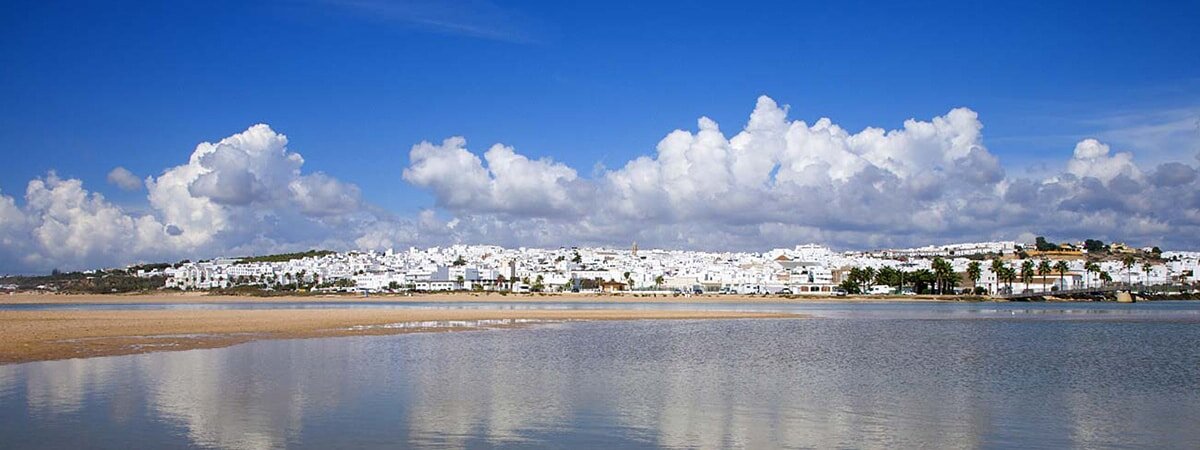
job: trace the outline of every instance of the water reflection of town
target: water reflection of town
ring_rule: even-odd
[[[1155,399],[1116,393],[1104,387],[1038,395],[981,390],[992,368],[944,373],[952,381],[917,386],[899,385],[892,372],[866,369],[872,364],[848,360],[839,366],[786,352],[758,355],[767,362],[711,360],[726,349],[706,353],[689,332],[655,334],[656,342],[586,342],[592,335],[559,341],[550,329],[480,333],[262,342],[225,349],[72,360],[1,367],[0,417],[24,412],[37,421],[52,421],[92,408],[102,409],[116,434],[130,421],[154,419],[172,427],[196,445],[229,448],[322,447],[350,441],[365,445],[459,446],[556,442],[579,444],[618,443],[672,447],[974,447],[1001,443],[1018,430],[1038,430],[1049,443],[1108,446],[1139,433],[1138,427],[1151,419],[1182,427],[1198,418],[1195,410],[1156,415]],[[1050,372],[1049,384],[1066,383],[1070,377],[1106,377],[1112,374],[1083,371]],[[24,395],[24,411],[11,410],[11,398]],[[837,352],[866,351],[844,343]],[[643,352],[628,350],[632,344],[649,347]],[[1130,404],[1114,405],[1114,398],[1131,400]],[[964,349],[958,358],[977,357]]]

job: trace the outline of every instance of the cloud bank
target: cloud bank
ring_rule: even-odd
[[[560,242],[625,243],[632,240],[660,245],[703,248],[759,248],[813,241],[849,248],[910,245],[966,239],[1011,239],[1035,233],[1072,238],[1092,237],[1193,248],[1200,201],[1196,193],[1196,167],[1177,161],[1143,171],[1128,152],[1116,152],[1094,138],[1080,141],[1058,175],[1044,180],[1008,176],[984,143],[978,114],[961,107],[927,121],[907,120],[900,129],[868,128],[853,134],[824,117],[811,124],[789,120],[787,108],[761,96],[744,129],[730,137],[713,120],[700,118],[695,131],[675,130],[659,142],[654,155],[643,156],[592,180],[581,180],[574,169],[548,160],[531,161],[506,147],[495,146],[480,159],[468,151],[460,137],[439,144],[421,143],[412,148],[406,180],[433,193],[439,208],[495,233],[524,233],[529,240],[555,245]]]
[[[0,272],[33,271],[311,248],[363,249],[467,243],[540,246],[641,243],[647,245],[717,250],[766,248],[813,241],[844,248],[899,246],[971,239],[1012,239],[1037,234],[1066,238],[1090,237],[1194,249],[1200,226],[1200,183],[1194,158],[1139,168],[1133,155],[1091,138],[1078,142],[1055,176],[1037,179],[1008,175],[985,144],[978,113],[961,107],[929,120],[909,119],[898,129],[868,128],[852,133],[824,117],[812,123],[788,118],[788,108],[761,96],[743,129],[729,136],[711,119],[700,117],[695,130],[674,130],[659,141],[654,152],[588,178],[552,158],[532,159],[500,143],[477,156],[461,136],[412,146],[402,180],[433,195],[436,204],[414,217],[397,217],[363,200],[359,187],[317,171],[305,172],[303,156],[289,150],[287,137],[261,124],[216,142],[199,143],[185,163],[146,179],[148,211],[139,215],[109,203],[101,194],[86,191],[79,180],[61,179],[53,173],[30,182],[21,206],[13,196],[0,194]],[[121,188],[134,189],[134,175],[113,170],[108,179]]]

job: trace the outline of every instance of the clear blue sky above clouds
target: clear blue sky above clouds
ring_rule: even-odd
[[[639,2],[298,0],[272,1],[4,2],[0,23],[0,192],[22,200],[28,182],[53,170],[131,212],[148,210],[145,192],[123,192],[104,178],[117,165],[143,178],[184,163],[199,142],[220,140],[260,122],[289,137],[288,150],[304,155],[304,172],[320,171],[361,188],[363,201],[405,217],[435,206],[438,194],[403,179],[413,144],[463,135],[476,155],[501,142],[532,158],[551,157],[588,178],[655,151],[655,145],[673,129],[696,130],[698,117],[711,117],[729,137],[741,130],[761,94],[790,106],[788,117],[810,123],[827,116],[853,134],[866,127],[903,128],[905,119],[930,120],[960,106],[974,110],[983,126],[983,142],[1009,175],[1049,176],[1058,171],[1082,138],[1097,137],[1116,151],[1133,151],[1146,172],[1162,161],[1197,162],[1200,101],[1200,2],[1133,2]]]

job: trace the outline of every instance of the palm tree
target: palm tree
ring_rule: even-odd
[[[1060,277],[1060,285],[1062,289],[1066,290],[1065,281],[1065,274],[1069,269],[1069,268],[1065,260],[1058,260],[1054,266],[1054,269],[1059,273]]]
[[[1005,264],[1000,258],[992,259],[991,268],[992,272],[996,275],[997,281],[997,288],[1001,280],[1001,276],[1004,268],[1005,268]]]
[[[1143,262],[1142,269],[1146,276],[1143,280],[1143,285],[1149,285],[1149,277],[1152,270],[1149,262]]]
[[[1085,287],[1089,287],[1090,277],[1090,273],[1096,272],[1100,272],[1101,269],[1097,263],[1088,261],[1084,264],[1084,268],[1087,276],[1085,279]]]
[[[664,277],[661,275],[657,275],[654,280],[656,289],[660,288],[661,286],[664,282]]]
[[[880,284],[887,285],[894,288],[899,289],[902,276],[899,270],[886,266],[879,269],[875,279],[875,284]]]
[[[1043,259],[1039,263],[1037,269],[1037,274],[1042,277],[1043,283],[1043,291],[1047,291],[1046,282],[1046,276],[1050,274],[1053,270],[1048,260]]]
[[[951,291],[958,285],[958,277],[949,261],[943,261],[940,267],[940,272],[941,270],[944,285],[943,290],[947,290]]]
[[[973,261],[968,264],[967,271],[968,276],[972,281],[972,293],[974,293],[977,284],[982,275],[981,264],[977,261]]]
[[[936,275],[931,271],[927,269],[919,269],[914,271],[910,274],[914,289],[919,294],[928,294],[927,288],[935,283],[936,279]]]
[[[1100,279],[1103,284],[1106,285],[1112,282],[1112,280],[1111,275],[1107,272],[1102,271],[1101,273],[1100,271]]]
[[[1008,283],[1009,294],[1012,290],[1012,282],[1015,281],[1016,275],[1016,270],[1012,268],[1008,267],[1002,267],[1000,273],[1000,279]]]
[[[871,267],[867,267],[863,269],[861,274],[863,278],[863,285],[868,286],[872,284],[877,274],[876,268]]]
[[[1033,260],[1025,260],[1022,264],[1020,274],[1022,281],[1026,285],[1026,289],[1028,289],[1028,286],[1032,281],[1035,274],[1035,266]]]
[[[1122,258],[1122,263],[1126,270],[1127,280],[1127,285],[1131,285],[1131,270],[1135,262],[1135,258],[1131,255],[1127,255]]]
[[[939,257],[935,257],[932,263],[932,267],[935,278],[935,283],[939,294],[944,294],[946,286],[949,280],[949,277],[953,276],[953,267],[946,261]]]

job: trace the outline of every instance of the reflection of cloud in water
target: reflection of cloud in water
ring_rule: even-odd
[[[142,370],[155,374],[151,402],[158,413],[185,426],[193,443],[226,448],[258,449],[282,447],[301,430],[305,411],[310,408],[320,412],[335,409],[345,387],[345,375],[353,371],[347,360],[355,353],[354,340],[327,339],[265,342],[222,349],[165,353],[143,360]]]
[[[1180,324],[1164,330],[1145,324],[839,320],[801,321],[621,322],[551,325],[518,330],[259,342],[218,349],[0,366],[0,429],[4,436],[61,447],[84,432],[71,427],[95,423],[88,433],[138,434],[154,428],[161,437],[146,446],[178,446],[182,438],[197,446],[232,448],[371,446],[451,447],[553,444],[566,447],[622,446],[775,448],[783,446],[876,448],[913,447],[1067,446],[1099,447],[1198,442],[1200,358],[1194,347],[1197,329]],[[19,424],[26,416],[39,427],[29,432]]]
[[[88,394],[100,387],[109,385],[113,381],[113,377],[121,368],[122,361],[111,358],[95,358],[93,359],[73,359],[20,365],[21,376],[25,381],[26,397],[30,413],[34,415],[62,414],[76,411],[82,407]]]
[[[757,336],[758,342],[747,341],[736,335],[697,335],[692,328],[665,328],[643,335],[628,337],[631,342],[639,342],[648,351],[661,352],[661,358],[644,361],[638,366],[619,366],[619,370],[606,372],[596,382],[609,392],[608,407],[622,412],[615,416],[629,429],[649,430],[656,445],[671,447],[723,448],[728,447],[771,448],[789,444],[818,447],[893,447],[900,445],[943,447],[975,446],[981,432],[969,418],[982,412],[977,404],[972,410],[971,391],[966,385],[942,392],[891,390],[887,387],[895,382],[890,373],[876,370],[848,372],[854,367],[839,364],[834,355],[787,361],[803,354],[770,352],[796,346],[769,334]],[[931,427],[929,421],[945,419],[954,425]],[[888,436],[903,436],[903,441],[889,441]],[[722,340],[703,341],[717,336]]]
[[[1189,431],[1192,448],[1200,448],[1200,411],[1195,407],[1182,410],[1168,407],[1185,398],[1197,399],[1196,379],[1187,379],[1195,374],[1195,367],[1187,367],[1192,350],[1165,343],[1158,345],[1151,342],[1142,347],[1134,347],[1115,345],[1098,347],[1099,352],[1070,354],[1057,362],[1062,369],[1054,374],[1067,386],[1052,403],[1042,399],[1043,403],[1059,404],[1072,427],[1064,435],[1063,446],[1071,445],[1082,448],[1120,447],[1134,437],[1143,442],[1157,442],[1160,447],[1168,447],[1153,429],[1146,427],[1147,421],[1161,428]],[[1068,348],[1085,346],[1089,343],[1108,342],[1131,338],[1118,329],[1090,327],[1078,332],[1064,335],[1060,344]],[[1148,353],[1157,353],[1158,358],[1149,358]]]
[[[520,443],[529,431],[552,429],[573,410],[567,380],[557,366],[527,364],[529,340],[516,339],[488,339],[482,335],[468,336],[432,335],[409,337],[415,340],[453,340],[460,345],[445,343],[414,347],[411,364],[405,369],[410,377],[402,381],[411,387],[412,396],[405,419],[413,445],[447,445],[453,447],[464,446],[469,438],[482,434],[489,443]],[[472,345],[471,339],[488,343],[486,359],[480,358],[479,348]],[[535,334],[547,330],[526,330]],[[494,331],[486,333],[505,333],[509,331]]]
[[[702,336],[687,328],[616,326],[617,334],[605,324],[588,324],[575,329],[579,335],[545,334],[542,340],[515,333],[471,341],[462,336],[429,336],[444,342],[416,346],[407,368],[412,397],[406,421],[414,444],[468,445],[476,438],[491,443],[520,443],[522,439],[555,439],[557,433],[577,427],[606,430],[660,446],[717,448],[733,446],[763,448],[800,444],[821,447],[893,447],[904,443],[943,447],[976,446],[987,420],[967,383],[942,392],[915,390],[865,395],[869,390],[886,388],[892,381],[888,372],[874,371],[852,381],[847,367],[821,372],[795,365],[792,372],[782,372],[778,361],[760,359],[771,355],[748,355],[730,360],[726,356],[752,344],[735,338],[726,341],[696,342],[722,335]],[[931,419],[954,424],[930,428]],[[757,346],[761,350],[788,343],[775,342]],[[900,442],[885,439],[889,435],[905,436]],[[876,436],[878,440],[863,440],[854,436]],[[544,333],[548,330],[531,330],[527,333]],[[903,411],[886,415],[880,411]]]

